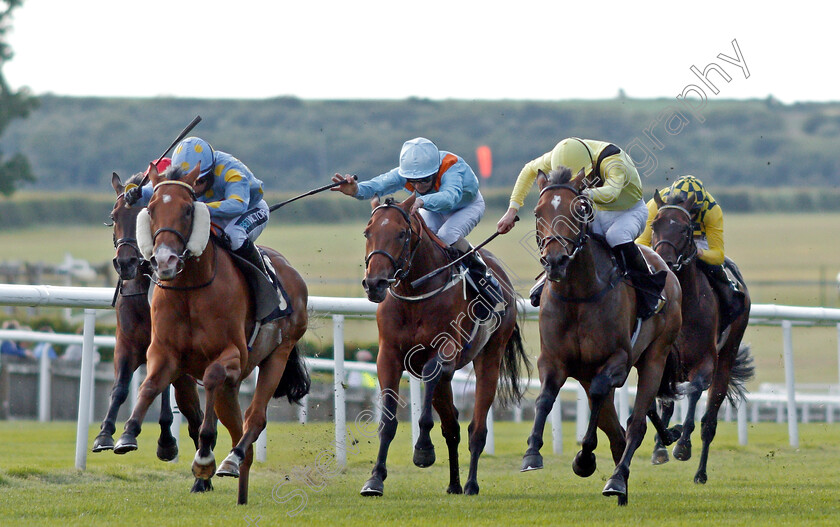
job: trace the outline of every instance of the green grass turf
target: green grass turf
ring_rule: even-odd
[[[334,467],[323,452],[334,452],[332,424],[270,424],[267,462],[253,465],[248,506],[237,506],[235,480],[214,478],[215,491],[202,495],[190,495],[192,448],[182,443],[182,458],[176,463],[162,463],[154,458],[156,427],[150,424],[140,438],[140,450],[121,457],[108,453],[89,454],[86,472],[74,470],[74,423],[1,422],[0,429],[0,526],[69,525],[250,525],[270,526],[279,525],[672,525],[835,525],[840,513],[838,462],[840,455],[840,426],[821,424],[801,425],[799,450],[788,446],[786,425],[765,423],[749,425],[749,445],[739,446],[735,423],[721,423],[711,452],[707,485],[692,483],[700,447],[699,430],[694,433],[694,457],[687,462],[672,461],[664,466],[650,466],[652,429],[635,457],[629,482],[629,506],[618,508],[615,499],[601,496],[600,491],[612,471],[605,437],[599,433],[598,468],[591,478],[581,479],[572,473],[570,465],[576,450],[573,423],[564,423],[564,453],[551,454],[551,431],[546,432],[545,470],[520,474],[518,470],[531,424],[496,423],[496,455],[484,454],[479,467],[479,496],[447,496],[448,472],[445,449],[437,424],[432,432],[439,462],[424,470],[411,465],[410,427],[400,426],[389,457],[389,473],[383,498],[362,498],[357,493],[369,475],[378,442],[350,426],[359,444],[347,453],[348,467],[342,474],[324,475]],[[462,423],[461,482],[467,479],[466,423]],[[222,428],[215,457],[220,462],[230,442]],[[314,470],[319,458],[326,470]]]

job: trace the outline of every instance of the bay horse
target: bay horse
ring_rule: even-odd
[[[113,433],[116,429],[115,423],[119,409],[127,398],[132,375],[141,365],[146,363],[146,351],[151,339],[151,321],[148,297],[151,270],[140,252],[135,235],[137,215],[143,207],[127,205],[124,195],[126,186],[142,184],[143,174],[139,173],[130,177],[124,186],[118,174],[113,172],[111,184],[118,197],[110,214],[115,252],[113,264],[118,276],[118,285],[115,294],[116,329],[114,355],[115,378],[110,397],[109,407],[92,447],[93,453],[114,449]],[[190,435],[197,447],[198,428],[203,418],[195,382],[192,378],[184,376],[176,382],[176,398],[180,410],[187,420]],[[178,454],[178,445],[170,430],[173,418],[168,389],[161,391],[161,408],[159,420],[161,431],[158,441],[157,457],[164,461],[172,461]]]
[[[618,505],[627,505],[629,465],[645,434],[647,415],[664,438],[673,439],[655,414],[655,396],[675,396],[674,378],[676,367],[670,350],[681,324],[681,291],[676,277],[669,270],[663,293],[665,304],[659,313],[642,322],[636,321],[636,291],[623,277],[606,243],[592,235],[593,204],[582,192],[589,184],[582,170],[575,179],[567,167],[546,175],[540,171],[537,181],[541,192],[536,208],[537,242],[547,281],[541,297],[539,319],[541,352],[538,361],[541,390],[536,401],[534,424],[523,459],[522,472],[544,467],[541,453],[545,421],[561,388],[569,376],[575,378],[587,392],[591,411],[589,423],[579,451],[572,464],[574,473],[586,478],[595,471],[596,425],[607,434],[616,468],[601,492],[606,496],[618,496]],[[638,389],[626,434],[617,416],[613,401],[614,389],[624,384],[633,365],[638,371]],[[641,248],[645,258],[655,271],[668,269],[664,261],[648,248]]]
[[[420,434],[414,449],[413,463],[420,468],[431,466],[436,460],[430,433],[433,426],[432,406],[437,411],[449,458],[449,482],[447,494],[479,494],[477,471],[479,458],[485,446],[487,433],[486,419],[501,379],[500,393],[503,400],[520,399],[523,391],[519,378],[522,366],[530,373],[530,364],[523,349],[517,317],[516,297],[508,277],[492,254],[482,250],[483,258],[501,285],[504,299],[487,299],[465,286],[463,273],[453,270],[439,274],[421,286],[413,287],[411,282],[451,262],[447,247],[428,228],[420,215],[409,213],[417,195],[413,194],[400,204],[389,198],[383,205],[374,199],[372,213],[364,232],[366,247],[364,288],[369,299],[379,304],[376,317],[379,333],[377,365],[382,411],[379,433],[379,450],[372,474],[360,491],[362,496],[382,496],[387,475],[386,461],[389,447],[396,433],[400,378],[405,370],[424,381],[425,391],[419,424]],[[475,400],[472,420],[468,428],[470,459],[468,478],[463,489],[460,482],[458,452],[460,429],[451,384],[454,372],[472,362],[475,374]],[[492,309],[503,302],[501,310]]]
[[[728,329],[720,327],[720,315],[719,302],[705,274],[698,269],[694,219],[691,212],[696,197],[691,192],[685,200],[673,192],[665,203],[657,190],[654,199],[659,209],[652,223],[651,245],[677,276],[683,293],[682,314],[683,324],[674,347],[680,362],[679,381],[689,383],[686,392],[688,411],[681,428],[674,428],[682,433],[673,450],[675,459],[686,461],[691,457],[691,434],[695,427],[695,411],[702,392],[708,389],[708,399],[705,413],[701,421],[702,448],[699,466],[694,478],[695,483],[706,483],[709,448],[716,432],[718,413],[725,397],[735,406],[745,397],[744,383],[754,375],[749,347],[740,345],[749,321],[750,299],[746,285],[735,263],[727,258],[725,264],[736,278],[739,288],[744,294],[745,310],[730,325]],[[653,464],[668,462],[667,449],[657,441],[652,459]],[[662,401],[662,419],[667,425],[675,409],[672,401]]]
[[[237,267],[231,255],[210,232],[210,218],[206,205],[196,200],[196,196],[205,193],[212,183],[212,177],[199,178],[199,165],[186,175],[178,168],[171,168],[162,175],[151,165],[148,175],[155,189],[144,217],[138,218],[137,236],[140,249],[150,263],[156,277],[156,287],[151,303],[151,342],[147,352],[148,374],[140,389],[137,403],[115,448],[123,446],[136,449],[142,421],[151,402],[168,384],[185,375],[202,380],[206,396],[204,418],[199,430],[198,450],[191,467],[195,477],[209,482],[213,475],[239,477],[237,504],[247,504],[249,472],[253,459],[253,444],[266,425],[266,408],[271,398],[287,396],[290,402],[298,402],[309,390],[310,380],[297,344],[307,328],[307,287],[298,272],[276,251],[263,248],[289,297],[293,312],[288,316],[262,324],[250,348],[248,339],[257,325],[254,303],[244,274]],[[233,449],[217,470],[213,451],[217,435],[217,417],[230,433]],[[240,384],[258,365],[260,370],[253,398],[243,418],[238,399]]]

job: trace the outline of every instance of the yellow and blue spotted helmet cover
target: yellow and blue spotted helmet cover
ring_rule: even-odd
[[[204,140],[197,137],[188,137],[177,145],[172,157],[172,166],[180,168],[187,174],[200,162],[201,166],[201,172],[200,176],[205,176],[213,170],[214,166],[214,152],[211,145]]]

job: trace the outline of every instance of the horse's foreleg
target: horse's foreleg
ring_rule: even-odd
[[[205,416],[199,431],[199,446],[192,465],[192,471],[195,477],[204,480],[209,480],[215,473],[216,465],[213,450],[217,436],[217,413],[218,407],[216,402],[225,385],[233,386],[239,376],[239,362],[238,357],[230,357],[231,353],[227,353],[208,366],[204,373],[203,382],[206,395],[205,404]],[[236,440],[240,439],[238,434]],[[223,398],[225,393],[221,393]]]
[[[719,410],[726,396],[734,361],[733,354],[723,352],[719,358],[712,382],[707,394],[707,403],[706,410],[701,422],[701,434],[702,446],[699,465],[694,479],[694,483],[705,484],[707,480],[707,463],[710,446],[716,434],[716,430]],[[737,353],[737,345],[734,352]]]
[[[384,492],[384,481],[387,477],[386,461],[389,447],[396,433],[398,407],[408,404],[399,396],[399,382],[403,371],[401,361],[384,357],[392,357],[397,353],[393,350],[385,349],[381,345],[377,364],[377,373],[380,385],[380,391],[381,419],[379,429],[379,437],[380,443],[377,458],[371,475],[359,493],[364,496],[382,496]]]
[[[120,408],[127,399],[132,376],[138,365],[133,353],[125,351],[125,345],[119,340],[114,352],[115,380],[111,391],[109,408],[100,428],[100,432],[94,440],[92,452],[97,452],[114,449],[113,435],[116,429],[116,419]]]
[[[677,460],[686,461],[691,458],[691,442],[690,438],[695,428],[696,410],[698,402],[704,390],[707,389],[709,384],[707,379],[703,373],[698,373],[689,383],[688,391],[686,398],[688,405],[686,416],[683,425],[681,435],[673,449],[673,455]]]
[[[173,414],[170,402],[170,387],[166,386],[161,393],[161,398],[160,402],[161,406],[159,421],[161,432],[158,440],[157,457],[163,461],[170,461],[176,458],[178,454],[178,445],[176,440],[171,431],[171,427],[174,420]]]
[[[194,379],[187,375],[182,375],[172,383],[175,389],[175,398],[180,412],[187,419],[189,434],[194,443],[195,450],[198,450],[199,429],[203,420],[203,411],[202,411],[196,383]]]
[[[434,447],[430,437],[430,433],[434,423],[432,412],[432,402],[435,390],[444,375],[451,380],[452,372],[452,362],[445,362],[437,355],[424,365],[422,375],[425,382],[425,391],[422,410],[419,420],[419,435],[414,450],[413,461],[416,466],[423,468],[433,465],[436,459]]]
[[[140,434],[142,422],[152,402],[170,383],[176,368],[175,362],[157,350],[150,347],[148,354],[147,375],[139,390],[138,397],[134,410],[125,425],[124,431],[114,447],[114,453],[122,454],[138,449],[136,437]]]
[[[602,492],[606,496],[618,496],[618,505],[627,505],[629,467],[633,456],[644,438],[647,425],[647,413],[654,401],[659,388],[663,373],[665,362],[664,358],[656,363],[652,358],[643,364],[637,364],[638,378],[637,393],[633,408],[633,412],[627,428],[625,450],[611,477],[607,482]],[[644,352],[649,357],[657,357],[657,350],[650,348]]]
[[[232,446],[239,445],[243,434],[243,422],[242,414],[238,399],[239,385],[234,383],[225,382],[216,388],[217,394],[215,402],[215,407],[219,420],[228,431],[232,441]],[[253,459],[253,447],[248,445],[237,469],[238,483],[238,496],[237,503],[242,505],[247,504],[249,472]],[[223,474],[217,471],[216,475],[221,476],[230,474]]]
[[[496,356],[483,354],[484,352],[473,360],[475,375],[475,403],[473,417],[468,429],[469,437],[470,464],[468,476],[464,489],[465,495],[477,495],[479,491],[479,486],[477,482],[477,470],[479,459],[486,444],[487,432],[487,416],[492,406],[496,393],[500,368],[500,359]]]
[[[574,473],[581,477],[588,477],[596,470],[596,460],[594,451],[597,446],[597,428],[600,418],[600,414],[603,407],[611,407],[610,413],[615,414],[614,401],[614,388],[623,384],[627,378],[626,363],[626,354],[619,351],[613,355],[588,384],[584,382],[581,383],[587,391],[590,405],[590,417],[586,432],[581,443],[581,449],[575,457],[572,466]]]
[[[652,464],[657,465],[667,463],[669,459],[668,451],[658,435],[658,433],[655,438],[654,450],[652,455],[651,462]],[[674,411],[675,404],[673,400],[666,400],[664,399],[659,401],[660,409],[661,412],[660,417],[663,427],[667,429]],[[681,432],[681,426],[678,428],[674,427],[676,432]]]
[[[434,407],[440,417],[442,434],[446,442],[449,456],[450,480],[446,493],[453,494],[461,494],[463,490],[460,482],[458,448],[460,441],[460,427],[458,421],[458,411],[454,404],[452,390],[451,381],[439,383],[435,391],[433,401]]]
[[[538,366],[540,374],[541,388],[535,403],[535,415],[532,431],[527,441],[528,447],[524,456],[521,467],[522,472],[543,468],[543,458],[539,451],[543,445],[543,437],[546,420],[551,411],[558,394],[567,377],[564,371],[557,369],[547,363],[542,354],[538,360]]]
[[[598,426],[607,436],[610,443],[610,448],[614,464],[618,464],[626,446],[626,440],[625,431],[620,421],[614,405],[604,405],[601,409],[598,421]]]

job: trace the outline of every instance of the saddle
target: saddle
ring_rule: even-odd
[[[212,235],[219,247],[226,250],[239,270],[243,273],[255,300],[255,317],[262,322],[267,322],[288,316],[292,313],[291,300],[264,251],[260,248],[260,252],[263,257],[268,276],[249,262],[230,250],[230,245],[226,238],[217,234],[214,230]]]

